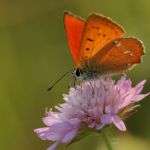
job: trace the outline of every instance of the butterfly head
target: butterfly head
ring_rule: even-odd
[[[75,78],[80,80],[84,80],[84,74],[82,70],[83,69],[77,68],[72,72],[73,77],[75,77]]]
[[[99,74],[95,73],[97,72],[92,71],[79,68],[76,68],[72,73],[73,77],[77,78],[75,79],[84,80],[93,79],[97,78]]]

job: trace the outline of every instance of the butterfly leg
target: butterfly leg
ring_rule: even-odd
[[[92,84],[90,80],[87,80],[89,83],[92,89],[92,94],[95,95],[94,86],[93,88]]]
[[[67,88],[69,89],[71,87],[72,83],[72,77],[69,82],[69,84]]]
[[[68,89],[73,86],[75,88],[76,87],[77,79],[75,78],[73,78],[73,82],[72,84],[72,79],[71,77],[70,82],[68,86]]]
[[[75,77],[74,80],[73,86],[76,87],[77,79]]]

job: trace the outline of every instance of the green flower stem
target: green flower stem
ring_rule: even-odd
[[[107,148],[107,150],[113,150],[113,148],[109,139],[108,136],[107,136],[105,131],[102,131],[102,136],[104,141]]]

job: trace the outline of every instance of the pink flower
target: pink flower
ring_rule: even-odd
[[[136,107],[135,103],[141,100],[149,94],[140,94],[143,88],[146,81],[145,80],[141,82],[134,87],[131,86],[132,83],[130,79],[127,80],[124,76],[116,84],[114,80],[110,78],[104,80],[103,78],[90,81],[86,81],[74,88],[70,88],[69,94],[64,94],[64,103],[54,107],[58,110],[58,112],[46,111],[46,115],[43,119],[44,124],[48,127],[43,128],[39,128],[34,130],[42,140],[48,140],[56,142],[47,149],[49,150],[55,150],[57,145],[60,143],[69,143],[75,140],[81,133],[88,131],[85,129],[93,129],[93,131],[99,131],[106,125],[113,124],[121,131],[126,131],[126,127],[122,119],[128,114],[132,112]]]

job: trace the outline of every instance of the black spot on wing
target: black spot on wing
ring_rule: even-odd
[[[88,41],[95,41],[93,39],[87,38]]]

